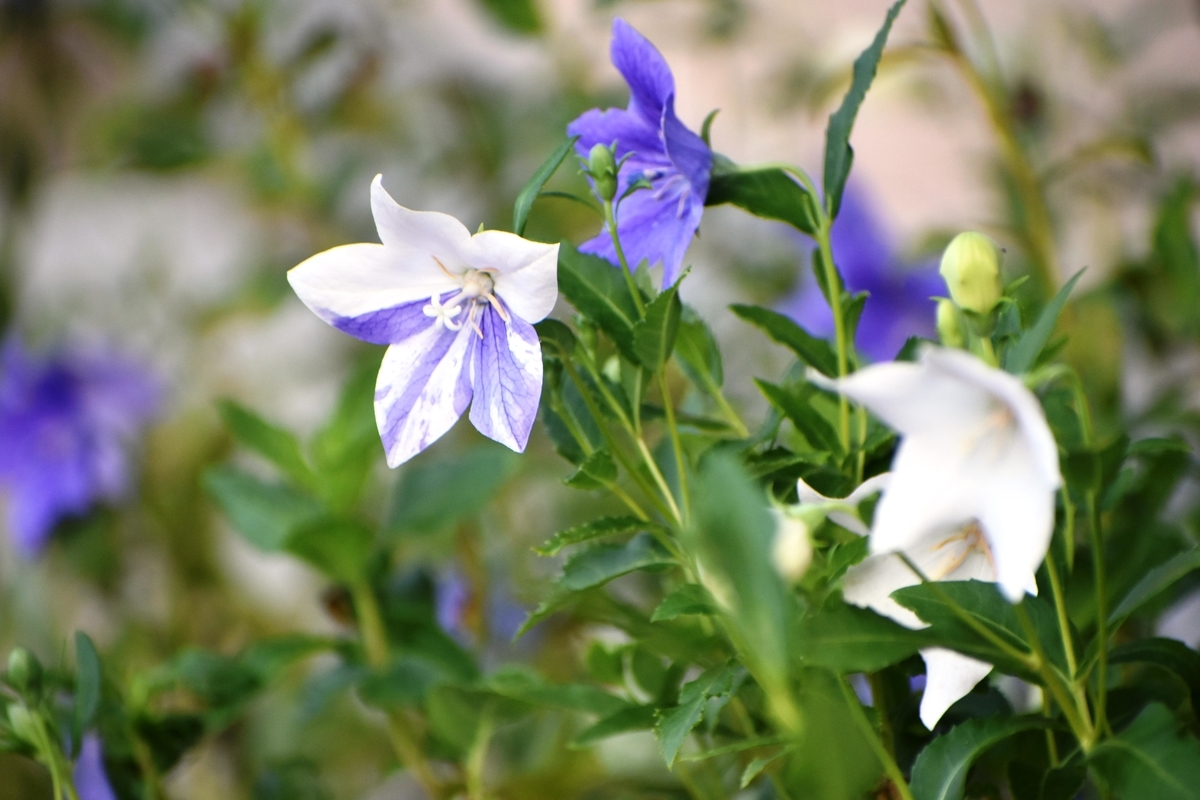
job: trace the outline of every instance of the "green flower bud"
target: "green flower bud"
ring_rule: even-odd
[[[608,146],[598,143],[589,151],[588,171],[594,182],[595,193],[602,201],[611,202],[617,194],[617,167],[612,150]]]
[[[962,309],[982,315],[989,314],[1000,300],[1003,292],[1000,273],[999,249],[991,239],[981,233],[965,232],[956,236],[945,250],[941,261],[940,272],[947,284],[951,297]]]
[[[8,707],[7,713],[9,725],[18,739],[28,744],[36,746],[40,738],[38,734],[38,727],[37,722],[32,712],[24,706],[19,704],[13,704]]]
[[[33,654],[23,647],[15,647],[10,653],[8,661],[7,682],[22,693],[29,692],[36,692],[40,686],[42,674],[41,665]]]
[[[960,312],[952,300],[942,299],[938,301],[936,316],[936,325],[939,338],[944,346],[952,348],[964,348],[966,343],[966,336],[962,326]]]

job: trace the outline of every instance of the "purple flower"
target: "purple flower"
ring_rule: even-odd
[[[458,638],[470,637],[465,627],[465,618],[471,599],[471,586],[457,570],[450,570],[435,584],[435,617],[440,627],[447,633]]]
[[[315,255],[288,272],[289,283],[301,300],[315,313],[337,329],[370,343],[388,345],[376,383],[375,416],[390,467],[396,467],[420,452],[450,429],[470,404],[470,420],[482,434],[519,452],[524,450],[536,416],[542,385],[541,349],[533,324],[547,316],[557,300],[557,245],[534,243],[507,232],[485,230],[472,236],[459,221],[446,214],[412,211],[397,204],[384,189],[378,175],[371,187],[372,210],[382,244],[347,244]]]
[[[650,267],[662,262],[664,287],[673,284],[679,275],[684,254],[699,225],[709,185],[712,152],[702,139],[679,122],[674,110],[675,88],[672,73],[660,51],[621,18],[614,19],[611,60],[631,88],[628,109],[589,110],[568,125],[568,135],[580,137],[575,147],[584,159],[595,144],[611,145],[615,140],[617,159],[627,157],[618,174],[618,197],[641,177],[649,182],[652,188],[638,190],[620,202],[617,211],[618,234],[632,270],[644,259]],[[609,233],[605,231],[582,245],[580,249],[619,263]]]
[[[141,366],[106,352],[91,350],[64,350],[43,359],[33,356],[14,338],[0,351],[0,483],[8,494],[7,523],[17,551],[27,558],[37,555],[57,523],[67,517],[84,513],[96,502],[121,500],[129,488],[131,472],[127,450],[142,424],[154,414],[159,404],[159,386]]]
[[[117,800],[116,795],[109,782],[104,767],[101,739],[94,733],[84,734],[80,753],[74,767],[72,779],[78,795],[79,800]]]
[[[846,191],[839,215],[832,226],[831,241],[835,260],[850,292],[869,292],[857,332],[856,343],[858,350],[874,361],[892,360],[910,336],[934,337],[935,333],[935,305],[929,298],[946,294],[946,286],[937,271],[936,261],[909,266],[901,262],[874,208],[860,188],[852,183]],[[815,280],[810,279],[803,282],[799,289],[780,304],[780,310],[798,321],[815,334],[827,336],[835,332],[831,312]]]

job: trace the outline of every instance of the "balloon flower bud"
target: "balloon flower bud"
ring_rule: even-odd
[[[954,348],[964,348],[966,343],[966,337],[962,324],[960,313],[953,301],[946,299],[942,299],[938,301],[936,313],[936,325],[939,338],[944,346]]]
[[[776,510],[776,531],[772,551],[772,560],[777,571],[786,580],[793,583],[801,579],[811,564],[813,557],[813,547],[811,537],[811,531],[819,526],[824,517],[824,513],[808,514],[793,508],[789,510]]]
[[[945,250],[941,261],[940,272],[947,284],[951,297],[962,309],[982,315],[990,313],[999,301],[1003,291],[1000,273],[999,250],[993,241],[985,235],[974,232],[964,232],[956,236]]]
[[[36,692],[40,685],[42,672],[40,664],[30,651],[22,647],[16,647],[9,653],[7,679],[8,683],[21,692]]]
[[[617,194],[617,167],[612,150],[608,146],[598,143],[590,150],[588,162],[588,171],[594,182],[595,193],[602,201],[611,202]]]

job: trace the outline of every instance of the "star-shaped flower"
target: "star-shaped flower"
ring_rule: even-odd
[[[64,349],[41,358],[32,354],[16,339],[9,341],[0,353],[0,484],[8,494],[7,525],[18,553],[32,558],[43,548],[57,522],[86,512],[98,501],[118,501],[128,492],[132,472],[128,451],[140,428],[157,412],[161,393],[158,384],[143,366],[98,349]]]
[[[858,401],[903,434],[892,465],[891,478],[877,506],[870,536],[871,556],[847,572],[843,594],[848,602],[871,608],[913,629],[926,624],[890,597],[893,591],[920,580],[895,554],[902,551],[930,580],[981,580],[995,583],[1010,602],[1018,602],[1026,592],[1037,594],[1035,574],[1048,549],[1054,521],[1054,496],[1061,483],[1056,445],[1036,397],[1015,377],[990,367],[963,351],[926,347],[917,364],[896,362],[872,366],[839,381],[816,379]],[[921,709],[922,720],[931,729],[947,708],[987,675],[992,665],[940,648],[922,650],[929,678]]]
[[[316,254],[288,272],[289,281],[296,294],[315,313],[337,329],[370,343],[388,345],[376,383],[375,416],[390,467],[395,467],[413,457],[445,433],[471,405],[470,420],[482,434],[519,452],[524,450],[537,413],[542,383],[541,348],[532,325],[547,316],[557,299],[557,245],[535,243],[503,231],[484,231],[471,235],[459,221],[444,213],[411,211],[397,204],[383,188],[380,175],[371,186],[372,211],[382,244],[365,243],[344,245]]]
[[[650,188],[639,189],[619,203],[617,214],[618,235],[632,270],[644,259],[652,267],[662,262],[664,288],[677,280],[685,252],[698,228],[708,190],[713,153],[703,140],[680,122],[674,111],[675,87],[672,72],[658,49],[620,17],[613,21],[612,62],[630,86],[630,99],[627,109],[589,110],[568,125],[568,135],[581,137],[576,142],[577,153],[586,160],[594,144],[616,145],[616,157],[624,160],[618,175],[618,198],[639,179],[649,182]],[[609,232],[605,231],[582,245],[580,249],[619,263]]]

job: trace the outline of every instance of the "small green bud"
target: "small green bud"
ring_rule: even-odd
[[[964,348],[966,343],[966,336],[962,326],[960,312],[952,300],[942,299],[938,301],[936,316],[936,325],[939,338],[944,346],[952,348]]]
[[[38,725],[33,713],[23,705],[14,703],[8,707],[7,713],[9,725],[18,739],[28,744],[36,746],[40,738],[38,734]]]
[[[10,653],[8,661],[7,682],[22,693],[29,692],[36,692],[39,688],[41,683],[42,671],[41,665],[33,654],[23,647],[15,647]]]
[[[824,509],[814,506],[802,506],[785,509],[774,509],[776,528],[772,549],[772,561],[777,572],[788,582],[795,583],[803,577],[813,560],[813,547],[811,535],[824,521],[826,516]]]
[[[974,232],[963,232],[956,236],[947,247],[941,260],[940,273],[945,280],[952,298],[962,309],[982,315],[989,314],[1002,297],[1003,291],[1000,273],[1000,250],[988,236]]]
[[[588,171],[594,182],[595,193],[603,202],[611,202],[617,194],[617,167],[612,150],[608,146],[598,143],[589,151]]]

